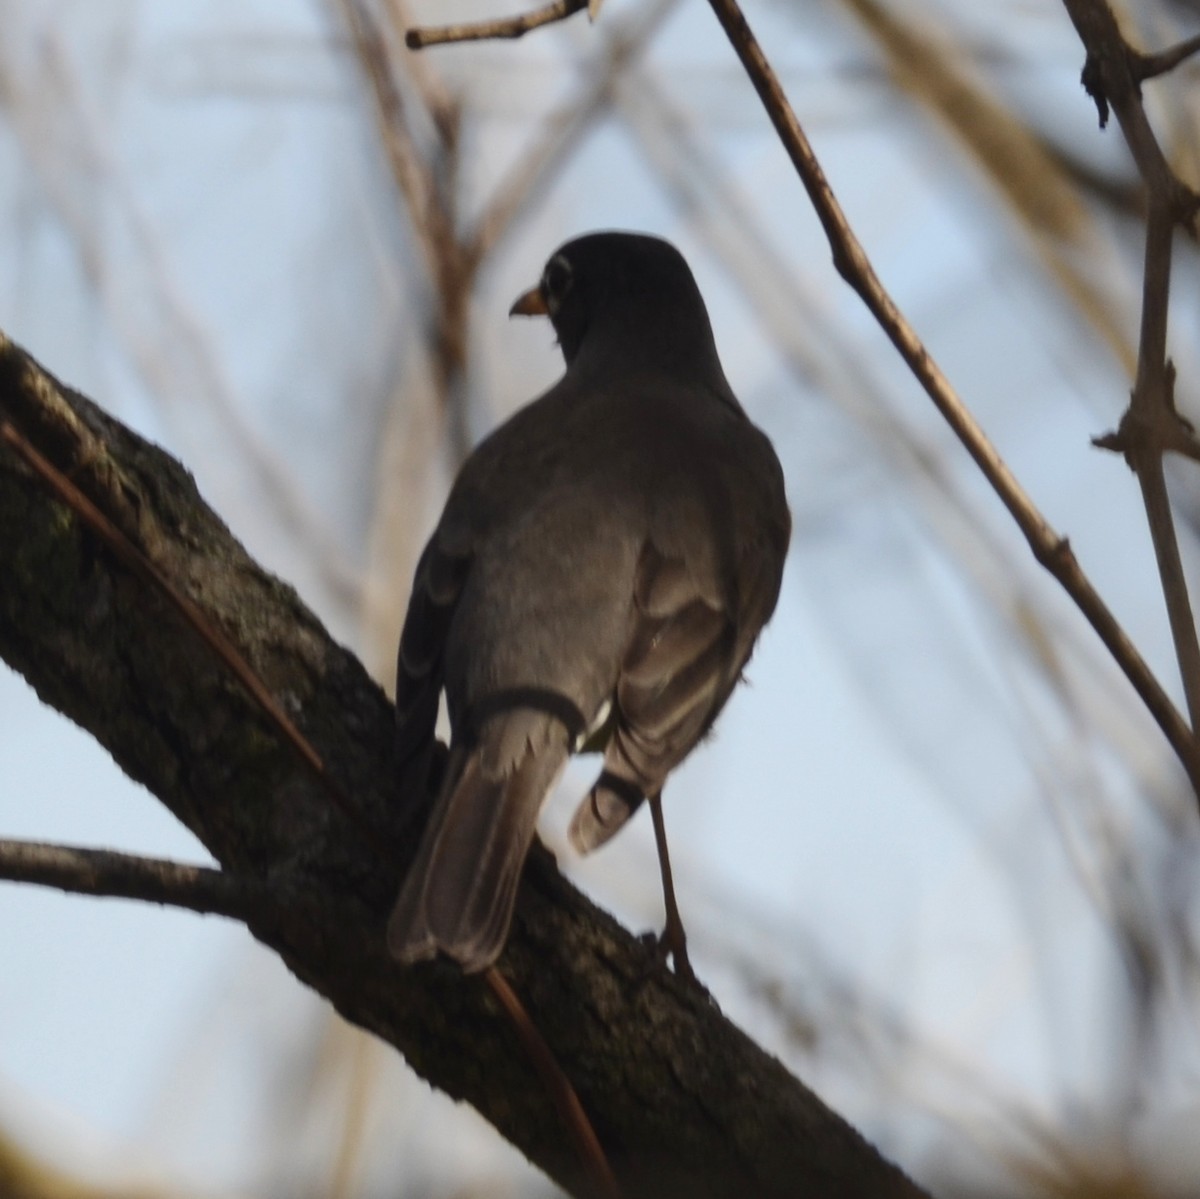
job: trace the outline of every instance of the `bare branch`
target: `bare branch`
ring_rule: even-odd
[[[1159,144],[1142,104],[1138,72],[1144,60],[1126,42],[1107,0],[1063,0],[1088,55],[1083,79],[1103,115],[1112,107],[1148,193],[1141,324],[1136,377],[1130,405],[1121,423],[1117,442],[1138,479],[1149,524],[1192,727],[1200,727],[1200,647],[1162,469],[1164,452],[1184,446],[1194,458],[1200,451],[1191,427],[1179,417],[1174,404],[1174,371],[1166,356],[1174,226],[1192,218],[1192,195],[1177,178]],[[1111,449],[1111,437],[1100,444]],[[1185,54],[1179,47],[1167,54]]]
[[[76,894],[145,901],[182,908],[202,914],[216,914],[246,923],[276,912],[279,902],[271,888],[257,879],[235,876],[217,869],[105,850],[5,839],[0,841],[0,879],[49,887]]]
[[[390,958],[380,931],[407,854],[385,863],[329,816],[328,800],[204,645],[162,618],[162,596],[126,567],[31,473],[27,461],[0,439],[0,654],[27,677],[42,697],[99,737],[119,763],[193,829],[224,869],[287,888],[287,899],[250,927],[297,975],[329,998],[344,1016],[397,1046],[416,1069],[454,1097],[472,1102],[514,1143],[568,1189],[590,1195],[594,1177],[562,1134],[541,1087],[529,1086],[530,1064],[485,984],[442,962],[405,970]],[[612,1165],[629,1196],[793,1195],[798,1187],[848,1199],[914,1199],[923,1192],[883,1160],[771,1058],[664,970],[656,970],[648,950],[567,885],[543,852],[529,860],[503,968],[613,1152]],[[56,456],[80,427],[87,431],[89,455],[69,461],[72,478],[86,492],[107,487],[123,525],[128,519],[168,574],[222,627],[238,629],[238,642],[272,694],[287,696],[289,713],[368,818],[386,830],[396,824],[391,708],[357,662],[329,637],[291,591],[258,569],[201,499],[186,471],[10,347],[0,355],[0,414],[38,434],[38,450]]]
[[[410,50],[418,50],[431,45],[465,41],[499,39],[516,39],[537,28],[564,20],[588,7],[588,0],[552,0],[552,2],[538,9],[511,17],[466,24],[412,28],[405,34],[405,43]]]
[[[1200,33],[1179,43],[1172,47],[1152,54],[1133,52],[1132,59],[1132,68],[1134,76],[1138,81],[1144,81],[1169,72],[1195,54],[1200,51]]]
[[[331,801],[360,829],[369,845],[378,843],[374,833],[328,773],[319,755],[299,730],[229,638],[207,618],[200,608],[174,585],[168,576],[78,487],[41,454],[9,420],[0,420],[0,439],[15,451],[56,497],[68,506],[108,547],[130,571],[158,590],[242,685],[281,735],[318,779]],[[69,447],[70,458],[87,461],[89,450],[83,444],[83,429],[76,427],[81,443]],[[11,352],[11,344],[0,336],[0,353]]]
[[[6,420],[0,419],[0,440],[17,452],[39,479],[99,537],[128,569],[163,595],[252,696],[274,727],[317,777],[329,798],[360,830],[365,844],[386,860],[391,854],[384,834],[372,829],[332,778],[316,750],[292,722],[237,647],[207,617],[105,514]],[[16,878],[94,894],[116,894],[131,898],[177,903],[200,910],[217,910],[247,921],[261,908],[264,892],[243,889],[219,872],[101,851],[74,850],[16,842],[0,842],[0,878],[10,865]],[[584,1164],[597,1179],[598,1193],[608,1199],[619,1196],[615,1178],[577,1095],[511,987],[492,968],[488,981],[500,998],[577,1144]],[[211,908],[214,895],[222,902],[234,901],[234,909]],[[86,451],[70,446],[71,459],[80,459]],[[256,900],[252,909],[244,907],[248,896]],[[169,892],[183,898],[163,898]]]
[[[1200,798],[1200,752],[1190,729],[1135,646],[1087,578],[1066,541],[1050,525],[1016,479],[879,280],[863,248],[850,227],[778,79],[735,0],[709,0],[712,7],[749,76],[792,161],[826,233],[837,269],[867,306],[1016,521],[1037,560],[1054,575],[1083,612],[1147,706],[1180,759],[1196,793]]]

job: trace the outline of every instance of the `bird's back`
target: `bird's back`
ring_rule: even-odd
[[[405,776],[421,778],[443,687],[451,719],[451,752],[432,814],[389,924],[389,944],[401,960],[414,961],[442,950],[472,971],[487,966],[503,948],[521,869],[542,802],[569,755],[602,719],[608,741],[603,771],[572,825],[572,839],[586,851],[609,837],[704,735],[732,690],[778,595],[790,526],[781,469],[769,442],[748,420],[726,383],[702,300],[683,257],[658,238],[596,233],[569,243],[549,260],[538,287],[519,299],[514,311],[551,315],[568,364],[563,380],[500,427],[467,459],[417,571],[399,652],[397,695],[401,760],[415,762]]]

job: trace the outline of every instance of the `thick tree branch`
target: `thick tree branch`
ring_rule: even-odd
[[[42,454],[8,420],[0,420],[0,439],[18,454],[54,495],[63,502],[120,561],[122,565],[140,578],[143,583],[157,588],[183,619],[242,684],[274,724],[281,735],[320,778],[327,778],[321,761],[228,639],[205,619],[201,610],[170,581],[108,518],[96,505]]]
[[[201,914],[220,914],[258,928],[277,923],[284,913],[294,915],[304,900],[282,887],[204,867],[105,850],[13,840],[0,840],[0,880],[51,887],[71,894],[137,900],[182,908]],[[483,977],[504,1009],[559,1109],[566,1115],[568,1128],[579,1143],[581,1159],[590,1164],[600,1196],[610,1199],[620,1196],[620,1189],[579,1100],[510,985],[496,969],[489,969]],[[320,903],[320,897],[308,896],[308,903]]]
[[[405,862],[382,863],[257,706],[160,594],[113,554],[7,443],[0,442],[0,655],[24,674],[42,697],[96,736],[122,766],[194,831],[224,870],[283,900],[246,915],[250,930],[345,1016],[399,1048],[418,1071],[447,1093],[472,1103],[533,1160],[570,1190],[587,1191],[578,1156],[487,985],[442,962],[403,970],[387,956],[381,930]],[[898,1199],[922,1193],[770,1057],[655,962],[651,953],[562,880],[544,852],[531,859],[502,969],[572,1081],[627,1194],[866,1196]],[[0,339],[0,421],[7,421],[96,505],[234,643],[386,846],[406,843],[391,774],[391,707],[354,658],[334,643],[291,590],[260,570],[201,500],[189,476],[171,459],[56,382],[9,342]]]

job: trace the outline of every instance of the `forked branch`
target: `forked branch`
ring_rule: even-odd
[[[1082,79],[1097,105],[1103,127],[1111,106],[1147,190],[1147,216],[1140,332],[1136,376],[1130,402],[1117,431],[1098,440],[1097,445],[1121,452],[1137,476],[1150,529],[1192,728],[1200,726],[1200,647],[1166,487],[1163,458],[1170,450],[1200,459],[1200,445],[1190,424],[1178,416],[1174,398],[1175,371],[1167,355],[1170,285],[1175,227],[1195,219],[1196,196],[1173,171],[1151,126],[1142,101],[1140,81],[1170,70],[1200,48],[1200,38],[1190,39],[1157,55],[1143,55],[1128,44],[1106,0],[1063,0],[1087,53]]]
[[[753,84],[805,188],[826,233],[837,269],[866,305],[1016,521],[1036,558],[1062,585],[1092,625],[1153,716],[1177,754],[1200,800],[1200,751],[1188,725],[1135,646],[1081,568],[1066,539],[1056,532],[1026,493],[883,286],[845,216],[776,75],[735,0],[709,0],[712,7]]]

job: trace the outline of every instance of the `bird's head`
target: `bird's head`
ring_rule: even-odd
[[[515,300],[509,315],[547,315],[556,331],[568,368],[602,361],[608,371],[624,366],[632,369],[661,368],[677,376],[714,372],[723,382],[707,311],[691,271],[679,250],[661,238],[626,232],[603,232],[586,235],[565,243],[548,260],[538,283]]]

